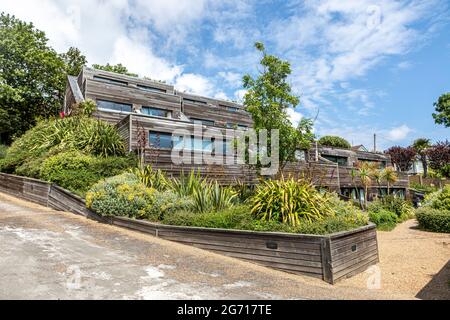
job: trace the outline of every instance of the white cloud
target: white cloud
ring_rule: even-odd
[[[212,96],[214,92],[214,87],[212,83],[206,78],[200,75],[189,73],[187,73],[180,76],[176,79],[175,85],[176,89],[180,91],[184,91],[196,94],[204,95],[208,96]]]
[[[245,95],[247,92],[247,90],[245,89],[242,89],[235,91],[234,96],[236,100],[237,101],[241,103],[242,103],[243,100]]]
[[[242,85],[242,77],[239,73],[231,72],[226,72],[222,71],[218,73],[218,76],[224,79],[230,87],[237,87]]]
[[[161,58],[154,55],[150,47],[145,45],[145,38],[132,38],[121,36],[115,42],[111,59],[111,63],[123,63],[131,72],[135,72],[142,76],[147,76],[153,79],[162,80],[170,82],[173,82],[175,78],[181,74],[182,70],[180,66],[173,65]]]
[[[395,142],[404,140],[412,131],[407,125],[404,124],[400,126],[393,128],[387,132],[387,138]]]
[[[287,113],[290,119],[290,120],[294,126],[295,127],[297,127],[299,123],[303,117],[303,115],[299,112],[298,112],[293,108],[289,108],[288,110],[287,108]]]

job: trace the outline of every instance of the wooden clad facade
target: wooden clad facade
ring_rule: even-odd
[[[193,156],[191,163],[176,164],[172,159],[172,145],[165,144],[155,145],[151,140],[164,140],[176,130],[181,130],[195,139],[200,126],[201,134],[207,132],[211,134],[218,133],[225,139],[229,136],[232,129],[244,129],[252,127],[252,119],[249,113],[244,110],[243,106],[229,101],[224,101],[176,91],[173,86],[165,83],[88,68],[84,68],[78,77],[69,77],[64,109],[69,114],[73,104],[88,99],[95,101],[98,107],[93,116],[117,126],[119,132],[124,139],[127,150],[131,152],[141,148],[142,136],[145,141],[145,156],[146,162],[175,176],[194,169],[225,184],[232,184],[237,180],[248,183],[255,183],[258,179],[256,171],[249,166],[235,162],[223,164],[209,163],[196,163]],[[381,167],[392,165],[389,156],[384,154],[357,150],[333,148],[320,146],[316,149],[304,151],[304,157],[299,161],[287,164],[283,171],[284,175],[292,175],[298,177],[307,175],[318,185],[337,191],[361,186],[359,179],[352,179],[350,174],[356,163],[362,161],[378,162]],[[404,190],[408,185],[407,175],[400,175],[399,181],[391,187]],[[374,195],[380,187],[384,189],[388,186],[372,186],[371,191]]]

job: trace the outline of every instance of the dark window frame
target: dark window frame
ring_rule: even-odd
[[[103,110],[103,111],[110,110],[115,112],[124,113],[132,113],[133,111],[133,105],[128,103],[124,103],[115,101],[101,99],[97,99],[96,102],[97,108]],[[103,108],[100,104],[99,106],[99,102],[101,103],[105,102],[106,103],[113,104],[121,106],[121,108],[120,110],[104,107]],[[123,106],[126,106],[130,108],[130,110],[123,110]]]
[[[114,79],[102,76],[95,75],[94,74],[93,79],[96,80],[107,83],[112,84],[124,86],[128,86],[129,84],[128,82]]]
[[[147,106],[142,106],[141,109],[141,114],[149,116],[159,117],[164,118],[168,118],[172,111],[164,109],[155,107]],[[149,114],[143,112],[144,109],[154,110],[156,111],[160,111],[164,113],[166,115],[162,116]]]

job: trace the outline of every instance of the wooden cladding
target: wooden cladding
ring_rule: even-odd
[[[329,283],[333,284],[340,280],[362,272],[379,261],[376,227],[372,224],[354,230],[328,235],[311,235],[268,232],[259,232],[235,230],[192,227],[171,226],[119,217],[102,217],[86,208],[84,200],[64,189],[52,184],[34,179],[6,174],[0,174],[0,191],[27,200],[58,210],[69,212],[102,222],[129,229],[183,244],[192,246],[286,272],[319,278]]]

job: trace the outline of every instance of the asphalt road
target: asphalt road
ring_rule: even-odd
[[[0,193],[0,299],[377,299],[386,297],[380,291],[341,286],[331,286],[317,279],[289,274],[198,249],[112,226],[102,224],[68,213],[56,211],[5,195]]]

